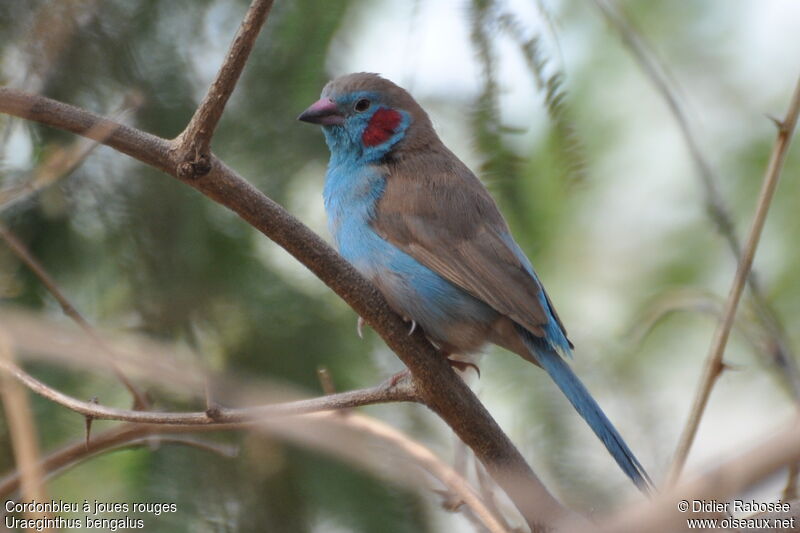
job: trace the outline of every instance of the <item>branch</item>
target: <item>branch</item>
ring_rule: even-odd
[[[723,313],[723,317],[715,332],[696,397],[688,420],[681,437],[669,475],[670,485],[676,481],[685,463],[703,413],[707,404],[711,390],[723,367],[722,360],[744,286],[750,271],[772,198],[778,183],[788,149],[790,145],[800,112],[800,79],[798,79],[785,119],[779,123],[777,137],[764,178],[754,217],[748,236]]]
[[[139,424],[122,424],[95,435],[87,446],[84,440],[79,440],[60,449],[42,458],[40,466],[45,475],[52,476],[98,455],[132,446],[153,444],[153,438],[157,437],[156,443],[174,443],[187,445],[228,457],[235,456],[235,450],[231,447],[184,437],[170,436],[163,433],[199,432],[210,429],[219,430],[223,426],[205,427],[182,426],[177,428],[159,425]],[[0,479],[0,498],[4,501],[9,499],[20,489],[20,476],[18,471],[13,471]]]
[[[415,389],[420,400],[442,418],[472,450],[490,474],[506,492],[534,531],[539,531],[568,513],[549,492],[481,403],[419,331],[410,337],[403,319],[390,309],[381,294],[347,262],[316,234],[212,155],[210,160],[211,171],[206,175],[192,180],[178,176],[175,143],[124,125],[116,124],[84,110],[40,96],[0,87],[0,112],[6,113],[92,138],[174,177],[235,212],[243,219],[289,252],[335,292],[382,337],[413,374]],[[92,137],[93,127],[101,123],[113,126],[111,133],[103,138]]]
[[[46,488],[44,484],[44,474],[41,468],[39,460],[40,454],[35,421],[26,391],[7,376],[0,374],[0,403],[2,403],[12,447],[14,459],[17,469],[20,473],[20,481],[23,497],[28,501],[47,501]],[[3,332],[0,332],[0,365],[12,364],[13,355],[10,343]],[[27,514],[30,519],[45,518],[45,513],[31,510]]]
[[[788,429],[776,434],[765,442],[691,480],[683,482],[644,504],[625,510],[605,522],[598,528],[564,528],[568,531],[585,531],[595,533],[639,533],[644,530],[650,533],[671,533],[685,530],[687,526],[686,518],[698,518],[690,512],[679,512],[678,504],[683,500],[690,502],[700,500],[724,502],[774,473],[789,464],[800,461],[800,422],[796,419],[789,422]]]
[[[212,418],[206,413],[165,413],[166,417],[156,423],[122,425],[97,435],[89,442],[77,442],[44,458],[38,466],[47,474],[72,466],[90,457],[134,444],[148,442],[148,437],[165,433],[180,433],[250,427],[272,415],[308,415],[314,420],[318,417],[358,432],[376,437],[402,452],[458,496],[491,533],[504,533],[508,531],[480,498],[468,482],[427,448],[386,424],[362,415],[331,416],[331,409],[339,410],[373,403],[395,401],[414,401],[410,381],[406,380],[394,385],[390,379],[383,384],[373,388],[312,399],[247,409],[233,409],[220,412]],[[5,369],[35,392],[70,409],[86,415],[89,409],[94,410],[93,417],[125,420],[158,413],[134,411],[125,411],[126,418],[112,416],[108,409],[74,399],[44,385],[13,365],[4,365]],[[15,472],[0,480],[0,499],[6,499],[20,487],[20,474]],[[199,447],[206,450],[229,455],[228,451],[202,441],[160,436],[159,442],[172,442]],[[289,439],[304,440],[290,428],[281,433],[280,427],[268,426],[267,431],[276,431]],[[333,442],[318,445],[331,452]],[[200,422],[204,416],[208,422]]]
[[[212,137],[229,98],[232,93],[241,74],[257,37],[271,10],[274,0],[253,0],[251,5],[234,39],[224,62],[203,100],[185,129],[176,140],[182,153],[181,162],[177,171],[184,179],[194,179],[210,172],[210,145]]]
[[[652,50],[640,33],[631,24],[620,11],[613,0],[594,0],[597,6],[612,26],[619,32],[623,42],[628,48],[646,76],[653,84],[666,103],[677,123],[688,150],[698,170],[698,174],[705,193],[706,210],[729,246],[737,262],[742,261],[742,249],[736,234],[732,218],[717,185],[719,180],[707,159],[703,156],[688,119],[675,94],[664,66],[660,64]],[[758,312],[763,326],[771,337],[773,345],[769,351],[778,366],[784,373],[796,403],[800,403],[800,372],[783,326],[767,301],[755,274],[752,270],[747,279],[754,305]]]
[[[0,223],[0,236],[14,253],[25,263],[57,301],[66,315],[79,325],[91,340],[96,343],[106,357],[105,361],[119,381],[125,386],[133,397],[135,409],[146,409],[149,405],[147,398],[124,374],[117,363],[113,350],[100,338],[88,322],[66,297],[52,278],[44,268],[33,256],[24,244],[10,230]]]
[[[359,431],[376,436],[391,444],[405,453],[421,466],[426,471],[438,479],[465,504],[474,512],[476,516],[491,533],[504,532],[509,531],[499,521],[476,492],[460,474],[439,459],[431,450],[417,442],[410,439],[400,432],[388,425],[372,418],[358,415],[347,415],[346,418],[349,426]]]
[[[0,213],[4,213],[13,206],[17,205],[27,200],[41,190],[52,185],[62,179],[67,177],[81,165],[100,143],[99,142],[78,137],[72,145],[67,148],[57,147],[31,172],[31,176],[26,181],[12,185],[0,191]],[[120,109],[112,115],[112,120],[118,120],[126,114],[135,111],[142,103],[141,93],[132,89],[126,95]],[[97,133],[103,134],[108,131],[101,128]]]
[[[10,361],[0,359],[0,367],[37,394],[70,410],[92,418],[151,424],[184,425],[209,425],[253,422],[268,417],[304,414],[322,411],[335,410],[382,403],[413,401],[417,400],[412,383],[408,380],[402,380],[395,385],[392,379],[374,387],[308,399],[247,408],[230,409],[217,407],[203,412],[163,412],[128,410],[102,406],[96,403],[82,401],[61,392],[41,382]]]

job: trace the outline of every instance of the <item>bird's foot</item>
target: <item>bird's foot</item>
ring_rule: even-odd
[[[357,322],[357,334],[359,338],[363,339],[363,327],[365,323],[364,319],[360,316],[359,315]]]
[[[408,336],[411,336],[414,332],[416,328],[417,324],[416,321],[412,320],[411,321],[411,327],[408,333]]]
[[[480,370],[476,364],[469,362],[447,358],[447,360],[450,366],[464,373],[468,368],[474,369],[480,379],[481,375]]]

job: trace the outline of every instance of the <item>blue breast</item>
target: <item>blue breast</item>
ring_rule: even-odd
[[[371,225],[378,202],[383,193],[386,178],[374,167],[333,154],[326,177],[324,196],[329,226],[340,253],[364,275],[376,283],[394,309],[408,319],[416,321],[432,339],[459,345],[458,339],[447,338],[456,330],[454,326],[464,323],[488,323],[496,317],[496,312],[483,302],[474,298],[387,241],[374,232]]]

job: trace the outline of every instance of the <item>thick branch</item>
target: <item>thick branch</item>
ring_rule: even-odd
[[[778,126],[779,130],[765,174],[754,217],[748,236],[724,310],[722,319],[715,332],[696,397],[689,418],[682,434],[670,474],[670,482],[674,483],[680,474],[686,460],[714,384],[722,369],[722,359],[743,290],[750,271],[766,218],[796,126],[800,112],[800,79],[798,79],[785,119]]]
[[[419,331],[410,337],[402,319],[390,309],[380,293],[316,234],[213,156],[209,174],[195,179],[185,179],[177,175],[177,162],[173,143],[127,126],[117,125],[109,135],[96,140],[175,177],[235,212],[246,221],[284,248],[308,268],[365,319],[412,372],[419,399],[438,414],[472,450],[535,530],[539,530],[564,515],[566,511],[548,491],[481,403]],[[96,124],[110,122],[87,111],[42,97],[7,88],[0,88],[0,111],[82,135],[88,135]]]
[[[210,170],[210,147],[211,139],[229,98],[232,93],[249,57],[261,28],[266,20],[273,4],[273,0],[253,0],[251,5],[234,39],[224,62],[203,100],[186,128],[177,140],[182,154],[180,166],[177,171],[183,178],[192,179],[205,174]]]

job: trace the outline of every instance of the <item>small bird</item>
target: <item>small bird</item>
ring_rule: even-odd
[[[484,185],[439,139],[426,112],[407,91],[374,73],[355,73],[339,77],[325,85],[320,98],[297,118],[321,126],[331,154],[323,194],[329,227],[341,255],[378,288],[395,311],[421,329],[444,356],[474,353],[488,342],[502,346],[545,370],[604,444],[623,471],[645,493],[652,485],[647,473],[580,380],[565,361],[573,348],[565,329],[532,266],[512,236],[508,226]]]

